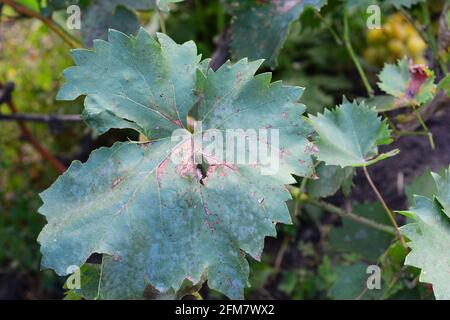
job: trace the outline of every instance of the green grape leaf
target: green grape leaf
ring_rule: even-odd
[[[375,263],[381,255],[386,251],[393,239],[393,236],[381,231],[373,229],[374,228],[364,226],[356,222],[343,219],[341,228],[334,227],[330,234],[330,245],[332,249],[343,252],[355,253]],[[380,204],[376,203],[370,204],[358,204],[353,206],[353,212],[358,215],[388,226],[390,221],[383,208]]]
[[[421,269],[420,277],[419,281],[432,284],[434,293],[436,299],[450,299],[450,279],[449,275],[450,269],[450,221],[447,211],[445,215],[438,201],[433,201],[427,198],[420,196],[415,196],[416,205],[409,210],[401,213],[415,220],[415,222],[401,227],[402,233],[411,240],[407,245],[412,249],[405,259],[405,265],[413,266]]]
[[[377,84],[384,92],[395,97],[399,100],[396,104],[414,104],[420,106],[430,101],[436,93],[436,86],[434,82],[435,78],[434,72],[424,65],[414,65],[410,63],[406,57],[401,60],[399,60],[397,65],[390,64],[386,64],[379,75],[380,82]]]
[[[343,104],[331,111],[327,109],[324,113],[316,116],[309,116],[309,121],[318,134],[316,146],[320,149],[316,157],[328,165],[334,165],[344,167],[356,167],[367,166],[397,154],[400,151],[396,149],[389,152],[378,155],[378,145],[388,144],[392,141],[390,137],[390,131],[387,123],[379,118],[375,109],[367,108],[364,103],[360,104],[355,102],[351,103],[344,99]]]
[[[81,33],[85,45],[91,48],[94,39],[106,39],[108,34],[108,29],[115,29],[127,34],[134,34],[138,31],[140,24],[137,16],[134,10],[140,10],[145,11],[157,8],[156,0],[97,0],[93,1],[85,0],[52,0],[47,2],[47,6],[42,9],[44,15],[49,16],[55,11],[64,10],[71,5],[79,5],[82,11],[81,24]],[[161,5],[166,9],[167,5],[166,2],[171,0],[167,0]]]
[[[435,182],[437,191],[435,194],[436,199],[437,199],[443,208],[445,214],[450,218],[450,174],[449,176],[450,169],[444,170],[441,174],[430,172]]]
[[[290,24],[299,18],[305,7],[310,6],[318,10],[326,4],[328,0],[283,0],[277,1],[261,0],[247,0],[243,1],[229,0],[223,0],[232,17],[231,33],[232,37],[231,45],[233,57],[237,59],[245,57],[252,59],[266,59],[268,65],[272,67],[276,65],[279,52],[283,46],[288,34]]]
[[[349,192],[349,185],[351,189],[352,181],[355,172],[354,168],[350,167],[346,168],[342,168],[338,166],[330,166],[320,163],[316,170],[316,179],[308,179],[306,185],[306,189],[309,195],[313,197],[320,198],[330,196],[336,193],[342,186],[348,194]]]
[[[93,2],[83,10],[82,23],[82,29],[81,29],[84,41],[87,46],[92,46],[94,39],[106,39],[107,35],[108,29],[112,28],[127,34],[135,34],[138,30],[140,26],[138,18],[133,10],[149,10],[155,8],[155,0],[98,0]]]
[[[415,177],[413,179],[410,183],[405,185],[405,193],[408,200],[409,206],[414,206],[414,196],[419,195],[427,198],[432,199],[434,195],[438,192],[436,187],[436,183],[432,176],[432,172],[428,167],[422,174]],[[444,174],[444,168],[438,171],[439,176],[440,175]]]
[[[43,205],[39,211],[49,220],[38,239],[41,245],[43,267],[52,269],[64,276],[70,266],[81,266],[94,252],[103,254],[102,281],[110,284],[106,287],[99,285],[99,298],[139,298],[149,284],[162,294],[179,289],[186,279],[196,284],[206,277],[210,287],[232,298],[242,298],[249,271],[245,252],[259,261],[266,236],[276,236],[276,222],[290,223],[290,216],[285,203],[290,197],[285,185],[295,182],[291,174],[311,175],[314,146],[305,138],[312,132],[307,123],[300,119],[305,107],[298,102],[304,89],[284,85],[280,82],[271,83],[270,73],[255,75],[262,61],[248,62],[245,58],[235,64],[227,63],[214,72],[201,63],[193,42],[178,45],[166,35],[158,34],[159,43],[142,30],[134,38],[116,31],[109,31],[109,42],[95,41],[95,50],[74,50],[73,55],[76,65],[65,72],[68,83],[60,90],[59,98],[69,100],[85,94],[86,119],[88,124],[102,132],[113,127],[134,129],[150,137],[151,143],[122,142],[94,151],[86,163],[76,162],[47,190],[41,194]],[[233,132],[243,130],[245,155],[257,141],[262,145],[272,145],[279,156],[270,156],[278,165],[274,174],[265,173],[266,162],[241,163],[228,158],[224,160],[208,148],[198,148],[195,141],[208,133]],[[279,147],[267,133],[253,136],[249,130],[253,129],[266,132],[269,128],[279,135]],[[191,118],[201,123],[203,131],[191,129],[187,122],[188,112]],[[226,151],[233,149],[224,143]]]
[[[160,44],[148,36],[142,28],[136,38],[124,37],[122,33],[113,31],[109,35],[109,43],[98,39],[94,43],[94,51],[82,49],[72,51],[73,58],[77,66],[67,69],[64,74],[68,82],[58,93],[57,99],[70,101],[81,95],[86,95],[84,115],[88,124],[99,133],[103,133],[112,128],[128,128],[135,129],[151,139],[168,138],[174,130],[182,126],[187,127],[187,113],[197,99],[194,92],[198,64],[201,58],[197,52],[196,45],[191,41],[180,46],[163,34],[158,34]]]

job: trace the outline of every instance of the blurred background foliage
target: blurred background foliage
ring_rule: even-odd
[[[252,260],[250,284],[245,297],[257,299],[394,298],[432,299],[432,293],[427,285],[417,285],[417,270],[399,267],[405,253],[392,246],[381,260],[376,259],[391,240],[380,239],[381,244],[369,242],[376,254],[361,257],[362,249],[349,251],[336,248],[337,240],[352,232],[350,224],[342,226],[347,230],[343,236],[335,233],[342,223],[338,217],[314,207],[301,205],[295,199],[289,205],[295,222],[294,226],[280,226],[278,239],[267,239],[267,248],[260,264]],[[23,138],[16,122],[0,121],[0,298],[12,299],[63,298],[62,281],[50,271],[40,272],[40,253],[36,238],[46,221],[36,212],[41,204],[38,194],[52,183],[59,174]],[[278,59],[278,66],[273,70],[266,66],[264,71],[274,71],[273,80],[283,79],[288,84],[306,87],[302,100],[312,114],[340,103],[343,94],[352,99],[365,95],[365,89],[342,42],[343,27],[342,22],[343,1],[330,1],[319,15],[312,9],[306,9],[298,20],[292,24],[287,41]],[[63,103],[54,101],[56,94],[63,81],[61,72],[72,63],[69,51],[70,47],[38,19],[26,19],[7,6],[3,6],[0,24],[0,83],[15,82],[13,100],[20,113],[41,114],[80,114],[83,102]],[[425,40],[399,10],[390,7],[382,12],[383,29],[368,31],[366,24],[367,15],[364,10],[351,10],[350,15],[351,41],[372,83],[377,83],[376,75],[384,64],[407,55],[417,63],[434,63]],[[166,16],[167,33],[179,43],[194,39],[204,58],[214,55],[230,25],[230,17],[219,0],[191,0],[173,6]],[[132,133],[112,131],[101,137],[94,136],[81,122],[56,125],[29,123],[33,136],[62,162],[67,165],[74,159],[84,160],[92,149],[118,139],[135,138]],[[350,276],[365,271],[365,265],[377,262],[383,264],[390,272],[383,281],[389,282],[388,290],[381,292],[375,297],[363,291],[361,279]],[[157,13],[141,11],[138,15],[142,25],[153,34],[159,27]],[[445,1],[433,0],[427,2],[433,18],[431,29],[437,38],[439,17]],[[374,205],[366,203],[358,206],[363,213],[380,209]],[[219,298],[218,294],[203,288],[202,295],[209,298]],[[409,13],[420,21],[420,8],[412,7]],[[29,7],[37,11],[36,1],[21,1]],[[54,20],[64,21],[64,12],[54,13]],[[337,204],[343,203],[343,195],[339,193],[333,198]],[[422,168],[416,168],[410,179],[421,174]],[[0,105],[0,113],[9,114],[6,105]],[[363,203],[368,199],[363,196],[354,200]]]

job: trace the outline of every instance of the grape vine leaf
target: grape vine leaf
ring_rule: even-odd
[[[276,66],[278,54],[283,46],[288,34],[290,24],[299,18],[305,7],[310,6],[318,10],[326,4],[328,0],[282,0],[278,1],[264,0],[246,0],[242,1],[230,0],[224,0],[225,5],[232,16],[231,35],[232,39],[231,44],[232,56],[237,59],[244,57],[252,59],[257,59],[264,58],[269,66],[274,67]]]
[[[94,1],[90,0],[52,0],[47,2],[46,6],[42,10],[43,14],[47,16],[51,15],[55,11],[64,10],[71,5],[76,5],[80,6],[82,13],[82,26],[81,31],[84,42],[88,47],[92,46],[94,39],[106,39],[110,28],[115,29],[127,34],[135,34],[140,27],[140,23],[135,11],[146,11],[156,9],[166,12],[170,10],[170,4],[185,1],[183,0],[98,0]]]
[[[405,185],[405,193],[407,197],[409,206],[414,206],[414,196],[419,195],[431,199],[437,192],[436,183],[432,175],[432,171],[427,167],[422,174],[414,177],[411,182]],[[439,176],[440,175],[444,174],[444,167],[438,171]]]
[[[317,179],[308,179],[306,185],[306,189],[308,194],[313,197],[320,198],[330,196],[334,194],[342,187],[344,194],[349,194],[351,190],[352,183],[355,172],[354,167],[343,168],[336,166],[329,166],[321,163],[317,166],[316,173]]]
[[[108,30],[109,28],[113,28],[128,34],[134,34],[138,31],[140,24],[137,16],[133,10],[149,10],[155,8],[155,0],[99,0],[92,2],[83,11],[82,22],[83,24],[81,29],[84,41],[87,46],[92,46],[94,39],[106,39]]]
[[[159,43],[141,29],[135,38],[113,30],[109,31],[109,42],[94,41],[94,50],[74,50],[72,54],[76,65],[65,72],[67,82],[58,95],[60,99],[71,100],[85,94],[85,117],[88,124],[99,132],[104,132],[110,128],[132,128],[149,137],[152,143],[122,142],[94,151],[84,165],[76,161],[50,188],[41,194],[43,205],[39,211],[49,220],[38,238],[43,256],[42,265],[64,275],[68,273],[68,267],[82,265],[92,253],[103,253],[102,278],[113,291],[99,284],[99,298],[140,298],[148,284],[161,293],[179,289],[186,278],[195,284],[206,276],[210,287],[232,298],[242,298],[249,271],[245,252],[259,261],[266,236],[276,236],[276,222],[291,223],[285,202],[291,197],[284,185],[295,182],[291,173],[305,176],[311,173],[314,147],[306,138],[312,129],[300,118],[306,107],[297,102],[304,89],[284,85],[280,82],[271,83],[271,73],[254,75],[262,61],[248,62],[245,58],[235,64],[227,63],[215,72],[207,67],[208,59],[201,62],[194,43],[177,44],[166,35],[158,34]],[[202,148],[203,164],[201,169],[194,162],[198,149],[191,146],[200,133],[187,131],[187,114],[202,122],[203,130],[213,129],[219,132],[235,129],[279,129],[279,169],[276,175],[262,174],[263,164],[242,165],[219,160]],[[263,135],[255,137],[263,144],[269,144],[269,138]],[[172,135],[174,130],[178,134],[175,140]]]
[[[344,167],[356,167],[367,166],[382,160],[393,156],[399,153],[398,148],[384,154],[378,154],[378,146],[391,143],[390,131],[385,120],[381,120],[378,116],[376,110],[366,107],[364,103],[359,104],[355,102],[351,103],[344,98],[343,104],[330,111],[326,109],[323,114],[319,114],[315,116],[310,115],[308,120],[316,131],[318,135],[316,145],[319,150],[317,158],[329,165],[334,165]]]
[[[372,262],[377,262],[378,258],[386,251],[393,239],[393,236],[381,231],[373,229],[374,228],[364,226],[358,223],[343,219],[341,228],[335,227],[330,233],[330,244],[331,248],[337,251],[355,253]],[[383,207],[378,203],[372,203],[370,204],[357,204],[353,206],[353,212],[358,215],[388,226],[391,222],[384,211]]]
[[[446,169],[441,174],[432,172],[431,173],[436,185],[436,192],[435,196],[436,198],[443,208],[444,213],[450,218],[450,169]]]
[[[399,100],[399,104],[403,103],[414,104],[420,106],[430,101],[436,93],[436,86],[434,82],[435,78],[434,72],[424,65],[414,65],[405,57],[398,61],[397,65],[390,64],[386,64],[379,75],[380,82],[377,84],[384,92],[395,97]]]
[[[413,266],[421,269],[419,281],[432,284],[434,293],[436,299],[450,299],[450,280],[449,276],[450,268],[450,222],[449,213],[442,210],[442,208],[437,199],[433,200],[420,196],[415,196],[415,206],[407,211],[399,212],[416,221],[401,227],[402,233],[409,239],[408,246],[412,249],[405,259],[405,265]]]

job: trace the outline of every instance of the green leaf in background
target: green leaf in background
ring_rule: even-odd
[[[357,262],[353,264],[340,266],[336,268],[336,280],[328,292],[328,296],[333,299],[338,300],[371,299],[378,299],[381,295],[382,291],[377,289],[373,290],[367,290],[367,279],[371,275],[367,273],[367,265],[361,262]]]
[[[320,198],[330,196],[335,194],[342,186],[344,193],[348,194],[350,191],[354,174],[355,173],[355,169],[351,167],[343,168],[336,166],[328,166],[323,163],[320,163],[316,170],[317,179],[308,179],[306,186],[306,190],[309,195],[313,197]]]
[[[407,57],[405,57],[398,61],[397,65],[391,64],[386,64],[379,75],[379,80],[378,87],[386,93],[395,97],[400,101],[396,104],[412,104],[420,106],[430,101],[436,93],[436,86],[434,82],[435,78],[434,72],[424,65],[411,65]]]
[[[26,7],[35,11],[39,12],[40,8],[39,4],[39,0],[18,0],[16,2]]]
[[[47,6],[43,8],[43,14],[49,16],[55,11],[64,10],[71,5],[79,5],[82,13],[81,22],[81,32],[83,40],[86,46],[91,47],[94,39],[102,39],[106,40],[108,33],[108,29],[115,29],[129,35],[137,32],[140,26],[139,20],[134,10],[145,11],[157,8],[156,0],[64,0],[53,0],[47,2]],[[168,8],[169,3],[175,1],[165,0],[161,5],[164,9]]]
[[[95,51],[75,50],[72,54],[77,65],[66,71],[67,84],[60,91],[59,98],[69,100],[85,94],[87,124],[102,132],[114,127],[134,129],[154,139],[152,143],[116,143],[110,148],[102,148],[93,152],[86,163],[75,162],[41,197],[44,203],[39,212],[49,220],[38,238],[43,256],[42,265],[64,276],[69,266],[81,266],[93,252],[103,254],[102,282],[109,282],[107,287],[100,285],[98,298],[140,298],[148,284],[161,293],[178,290],[186,279],[197,285],[207,277],[209,287],[235,299],[242,298],[249,271],[245,253],[259,261],[263,249],[265,236],[276,236],[275,222],[290,223],[290,216],[285,203],[290,197],[284,185],[296,182],[290,173],[311,174],[313,146],[306,138],[311,128],[300,118],[306,107],[297,103],[304,89],[284,85],[280,82],[271,83],[271,75],[267,73],[254,76],[262,61],[250,62],[244,59],[235,64],[227,63],[215,72],[201,63],[193,41],[179,46],[166,35],[158,34],[159,43],[141,29],[136,38],[116,31],[109,31],[109,42],[95,41]],[[262,164],[237,164],[220,161],[202,149],[204,172],[199,169],[193,159],[197,155],[191,146],[197,136],[187,131],[187,113],[193,108],[196,119],[202,121],[204,130],[215,129],[224,132],[229,129],[279,129],[279,169],[275,175],[261,175]],[[178,128],[180,141],[171,139],[171,133]],[[262,136],[262,141],[267,144],[268,140]]]
[[[443,170],[445,171],[441,174],[431,172],[431,174],[436,184],[436,188],[437,192],[435,194],[436,198],[439,202],[443,208],[444,213],[450,218],[450,174],[449,176],[450,169],[446,170]]]
[[[288,34],[290,24],[299,18],[305,7],[311,6],[318,10],[326,4],[328,0],[288,0],[272,1],[246,0],[242,1],[230,0],[224,0],[225,5],[232,16],[232,24],[231,28],[232,40],[231,44],[233,57],[237,59],[247,57],[250,59],[259,59],[263,58],[267,60],[267,64],[272,67],[276,66],[278,54],[283,46]]]
[[[360,104],[355,102],[351,103],[344,98],[344,103],[333,110],[325,110],[324,114],[319,114],[316,116],[309,116],[309,121],[318,134],[317,141],[317,146],[319,150],[317,158],[329,165],[334,165],[344,167],[354,166],[353,167],[367,166],[392,156],[398,154],[399,150],[393,150],[387,153],[378,155],[378,145],[389,144],[392,140],[390,137],[390,131],[387,123],[379,118],[376,110],[366,107],[364,103]]]
[[[85,8],[82,13],[82,29],[81,29],[84,41],[87,46],[92,46],[94,39],[107,39],[108,29],[113,28],[129,35],[137,32],[140,26],[138,18],[132,10],[149,10],[155,8],[155,0],[97,0]]]
[[[341,228],[334,227],[330,234],[330,245],[333,250],[344,252],[355,253],[369,261],[376,262],[389,246],[393,239],[393,236],[381,231],[371,228],[352,221],[343,219]],[[353,206],[353,212],[358,215],[388,226],[390,221],[383,208],[380,203],[372,203],[370,204],[357,204]]]
[[[420,196],[415,196],[416,205],[408,211],[400,212],[416,221],[401,227],[402,233],[411,240],[407,245],[412,249],[405,259],[405,265],[413,266],[421,269],[419,281],[432,284],[434,293],[436,299],[450,299],[450,280],[449,276],[450,268],[450,220],[448,211],[444,213],[440,205],[437,200],[433,200]]]
[[[426,169],[422,174],[415,177],[410,183],[405,185],[405,193],[408,199],[409,206],[414,206],[414,196],[419,195],[427,198],[432,199],[435,194],[437,194],[436,184],[431,173],[431,169]],[[439,174],[444,174],[444,169],[438,170]]]

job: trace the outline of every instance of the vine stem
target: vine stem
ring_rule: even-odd
[[[22,120],[17,120],[18,124],[21,130],[23,136],[41,155],[45,159],[50,163],[59,174],[63,174],[66,171],[67,167],[58,160],[45,148],[41,145],[37,139],[33,136],[31,132]],[[6,103],[13,114],[17,114],[17,109],[12,101],[7,101]]]
[[[408,248],[403,236],[400,232],[399,227],[395,219],[394,215],[392,211],[388,206],[385,201],[378,189],[374,183],[368,171],[367,167],[364,166],[363,169],[365,175],[370,185],[377,197],[380,202],[388,215],[389,219],[390,219],[392,224],[395,228],[395,232],[403,247],[406,249]]]
[[[347,13],[344,13],[343,23],[344,25],[344,43],[346,47],[348,52],[352,59],[363,82],[369,97],[374,97],[374,91],[368,80],[368,79],[356,54],[352,46],[350,39],[349,25]]]
[[[4,3],[12,8],[18,13],[29,17],[38,19],[43,22],[46,26],[54,32],[65,42],[72,48],[80,47],[81,45],[77,40],[64,30],[61,26],[56,23],[51,19],[43,16],[37,12],[22,5],[12,0],[0,0],[0,3]]]
[[[160,25],[162,33],[167,34],[167,32],[165,22],[164,13],[158,10],[159,18]]]
[[[342,218],[351,220],[358,223],[369,227],[392,235],[396,235],[396,230],[391,227],[366,218],[344,210],[340,208],[322,200],[319,200],[308,197],[306,194],[302,194],[301,200],[305,202],[316,206],[322,208],[327,211],[336,214]]]
[[[338,34],[334,29],[332,25],[329,23],[328,22],[318,10],[314,10],[314,14],[323,22],[334,38],[336,42],[339,46],[341,46],[343,45],[343,41],[342,40]]]
[[[435,145],[432,133],[429,130],[427,126],[418,109],[413,104],[412,109],[413,107],[413,111],[420,124],[426,133],[429,139],[429,140],[432,150],[435,150]]]
[[[57,172],[61,174],[66,171],[67,167],[52,155],[33,135],[23,120],[19,119],[18,118],[17,122],[21,131],[22,136],[35,148],[38,153],[52,165]],[[14,89],[14,84],[10,83],[3,85],[5,84],[0,83],[0,104],[5,103],[8,107],[12,115],[18,114],[18,110],[14,103],[12,99],[12,93]]]

